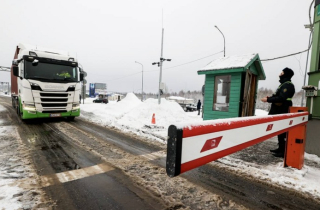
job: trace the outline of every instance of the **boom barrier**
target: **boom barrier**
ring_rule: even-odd
[[[173,177],[190,170],[220,158],[236,152],[253,145],[285,132],[288,132],[286,151],[284,161],[284,166],[289,166],[300,169],[303,167],[306,127],[309,114],[306,107],[290,107],[290,113],[286,114],[272,115],[260,117],[245,117],[206,121],[196,125],[182,125],[178,126],[174,125],[169,126],[168,131],[168,135],[166,169],[168,176]]]

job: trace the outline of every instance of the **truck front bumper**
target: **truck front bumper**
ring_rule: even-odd
[[[45,118],[62,117],[76,117],[80,116],[80,109],[76,109],[71,111],[59,113],[44,113],[35,111],[23,110],[22,111],[22,119],[28,119],[41,118]]]

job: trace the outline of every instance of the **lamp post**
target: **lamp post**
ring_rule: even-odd
[[[224,35],[219,28],[215,25],[215,26],[219,31],[222,35],[224,39],[224,58],[225,56],[225,36]]]
[[[134,62],[137,63],[141,65],[142,67],[142,92],[141,101],[143,101],[143,64],[140,63],[136,61]]]

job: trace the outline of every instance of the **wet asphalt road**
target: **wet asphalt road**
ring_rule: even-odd
[[[165,156],[157,154],[166,150],[164,146],[148,143],[110,129],[87,122],[78,118],[74,121],[68,122],[64,119],[47,119],[22,122],[14,112],[10,105],[10,98],[0,97],[1,104],[9,110],[7,122],[11,124],[18,126],[18,130],[24,144],[28,145],[32,153],[33,162],[38,174],[42,179],[43,189],[49,198],[56,202],[54,209],[164,209],[169,208],[161,199],[153,196],[140,186],[135,185],[121,170],[102,160],[101,156],[97,155],[95,151],[102,153],[104,142],[138,157],[144,156],[151,163],[165,169]],[[181,175],[189,181],[221,196],[223,201],[220,207],[228,208],[228,202],[231,200],[249,209],[319,209],[319,204],[313,200],[308,200],[292,192],[272,187],[262,183],[255,182],[245,177],[240,177],[222,170],[211,165],[206,165]],[[118,153],[104,151],[106,155],[116,158],[121,158]],[[83,145],[90,145],[89,149]]]
[[[94,155],[75,144],[70,143],[67,136],[61,133],[52,126],[66,121],[62,119],[34,120],[26,122],[22,122],[10,106],[8,98],[0,98],[1,105],[5,106],[9,111],[8,115],[4,115],[5,119],[1,119],[7,123],[4,123],[18,126],[18,131],[23,142],[31,151],[34,165],[39,176],[41,177],[42,185],[47,197],[51,199],[55,205],[51,208],[56,209],[138,209],[166,209],[162,201],[149,194],[141,188],[133,184],[120,170],[102,162],[100,157]],[[87,174],[83,175],[84,171],[80,169],[87,169]],[[77,174],[70,174],[70,172],[76,170]],[[55,177],[57,173],[61,177]]]

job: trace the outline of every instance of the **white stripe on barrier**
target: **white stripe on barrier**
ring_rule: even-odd
[[[201,135],[183,138],[182,144],[182,148],[181,164],[216,153],[235,146],[257,139],[261,137],[269,135],[288,128],[301,124],[306,122],[306,116],[299,116],[286,119],[282,120],[272,121],[255,125],[217,132]],[[206,141],[214,138],[213,142],[219,145],[212,145],[212,149],[201,152],[203,149]],[[219,137],[222,137],[219,143]]]

